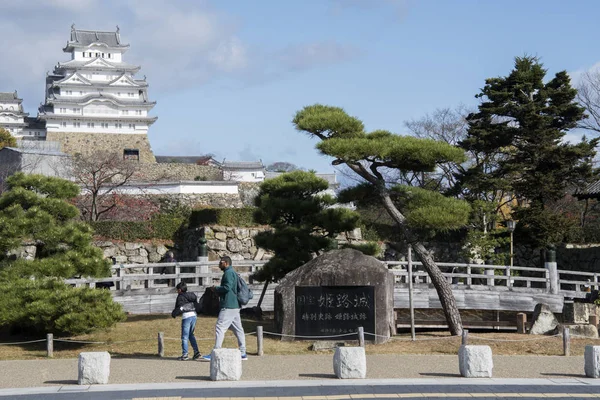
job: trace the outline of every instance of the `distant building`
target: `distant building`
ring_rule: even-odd
[[[101,150],[118,151],[126,158],[143,162],[156,162],[147,137],[149,126],[155,122],[158,117],[151,117],[149,113],[156,103],[148,100],[148,84],[145,79],[136,79],[135,75],[141,68],[124,62],[124,54],[131,46],[122,43],[119,28],[114,32],[79,30],[72,26],[69,40],[62,50],[70,55],[70,60],[58,63],[46,79],[46,95],[45,102],[40,108],[39,118],[46,123],[46,139],[61,142],[63,151],[70,154],[91,152]]]
[[[31,118],[23,111],[22,100],[18,96],[17,91],[8,93],[0,92],[0,127],[5,129],[18,139],[33,140],[44,140],[45,136],[45,128],[44,123],[35,118]]]
[[[220,167],[222,164],[215,160],[212,156],[208,155],[209,156],[155,156],[157,163],[166,163],[189,164],[194,164],[198,165]]]
[[[21,171],[30,174],[41,174],[47,176],[55,176],[64,178],[68,178],[69,162],[69,155],[58,151],[41,149],[33,147],[17,148],[9,147],[5,147],[0,150],[0,180],[16,172]]]
[[[226,181],[251,182],[260,182],[265,179],[266,169],[261,160],[254,162],[239,162],[223,161],[221,168],[223,172],[223,179]]]

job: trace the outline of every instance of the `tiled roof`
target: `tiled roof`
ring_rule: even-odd
[[[16,91],[14,92],[0,92],[0,101],[4,102],[15,101],[21,101],[21,99],[19,99]]]
[[[33,148],[24,148],[6,147],[2,148],[4,149],[0,149],[0,151],[5,150],[5,149],[24,154],[31,154],[55,156],[61,156],[68,157],[68,155],[62,152],[58,151],[45,150]]]
[[[227,170],[240,169],[264,169],[264,166],[261,161],[256,162],[254,161],[248,162],[240,161],[238,162],[224,161],[222,165],[222,168]]]
[[[87,46],[94,43],[104,43],[110,47],[119,47],[123,46],[120,42],[120,36],[118,32],[112,32],[92,31],[72,29],[71,32],[71,39],[69,44],[76,44],[82,46]]]
[[[578,190],[574,195],[576,197],[581,200],[584,199],[592,198],[596,198],[596,199],[600,198],[600,180],[590,184],[582,190]]]
[[[208,165],[208,162],[213,158],[210,156],[159,156],[155,156],[157,163],[178,163],[191,164],[204,165]]]

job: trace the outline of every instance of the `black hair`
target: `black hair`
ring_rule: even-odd
[[[187,292],[187,284],[185,282],[181,282],[176,285],[176,289],[180,289],[183,292]]]
[[[225,256],[221,257],[221,260],[226,262],[228,266],[231,266],[232,265],[232,261],[230,257],[228,256]]]

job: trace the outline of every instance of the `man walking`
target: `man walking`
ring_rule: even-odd
[[[215,329],[216,333],[216,337],[214,349],[221,348],[227,329],[231,328],[237,338],[239,349],[242,355],[242,360],[247,360],[245,336],[240,316],[240,305],[237,298],[237,289],[238,277],[232,266],[231,257],[225,256],[220,259],[219,267],[223,272],[220,286],[211,288],[219,294],[220,302],[220,310]],[[203,356],[201,361],[211,361],[211,355]]]
[[[188,339],[191,344],[194,351],[193,359],[195,360],[201,357],[194,333],[197,317],[195,310],[195,304],[197,301],[197,296],[192,292],[187,293],[187,286],[185,282],[180,282],[176,287],[178,295],[176,301],[174,310],[172,312],[172,317],[174,318],[178,315],[182,315],[181,337],[182,345],[182,356],[177,359],[184,361],[189,360],[188,349]]]

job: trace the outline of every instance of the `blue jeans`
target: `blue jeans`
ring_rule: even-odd
[[[181,341],[182,339],[182,355],[188,355],[188,338],[190,342],[195,353],[199,353],[198,347],[194,333],[197,316],[192,316],[194,317],[189,317],[182,320]]]

